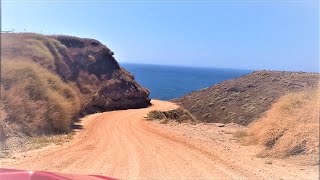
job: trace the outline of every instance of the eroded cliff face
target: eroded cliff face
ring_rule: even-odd
[[[80,38],[67,36],[52,36],[67,48],[62,53],[64,61],[59,65],[57,67],[57,72],[64,80],[75,82],[81,93],[83,98],[83,108],[81,112],[83,114],[123,109],[136,108],[142,108],[150,105],[149,92],[148,90],[140,86],[134,79],[133,75],[124,69],[120,67],[118,63],[113,56],[114,54],[111,50],[97,40]]]

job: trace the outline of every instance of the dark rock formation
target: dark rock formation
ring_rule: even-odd
[[[225,81],[205,89],[193,92],[183,97],[171,101],[178,103],[188,110],[200,120],[206,122],[228,123],[233,122],[244,125],[247,125],[263,114],[267,110],[270,108],[271,104],[281,96],[287,93],[302,90],[308,88],[312,88],[317,86],[319,81],[319,74],[315,73],[292,72],[270,71],[257,71],[236,79]]]
[[[71,81],[76,83],[82,95],[83,105],[82,113],[86,114],[89,113],[99,112],[113,110],[133,108],[142,108],[150,105],[149,92],[148,90],[140,86],[134,79],[133,75],[132,75],[124,69],[120,67],[118,63],[113,56],[114,53],[108,48],[97,40],[91,39],[85,39],[68,36],[52,36],[67,48],[60,48],[60,53],[63,57],[63,61],[59,64],[57,64],[57,73],[66,81]]]

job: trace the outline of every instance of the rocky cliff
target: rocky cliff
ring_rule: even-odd
[[[0,118],[0,136],[10,136],[20,134],[30,135],[69,132],[72,123],[81,115],[105,111],[133,108],[141,108],[150,106],[149,91],[139,85],[131,74],[121,67],[115,59],[111,50],[97,40],[66,36],[48,36],[30,33],[1,34],[1,96],[0,111],[2,112]]]
[[[142,87],[134,80],[134,76],[124,69],[120,67],[118,63],[113,56],[114,54],[111,50],[97,40],[80,38],[67,36],[52,36],[66,47],[66,51],[61,53],[64,57],[65,64],[58,65],[57,73],[63,78],[68,81],[74,81],[79,88],[80,92],[84,97],[84,108],[83,113],[90,113],[114,110],[120,109],[139,108],[150,106],[149,91]]]
[[[256,71],[252,73],[236,79],[228,80],[202,90],[196,91],[174,100],[172,101],[181,105],[188,110],[200,120],[206,122],[212,122],[227,123],[234,122],[239,124],[246,125],[250,123],[267,111],[271,106],[279,97],[288,93],[289,92],[299,91],[304,89],[313,88],[317,86],[320,78],[319,74],[315,73],[292,72],[270,71]]]

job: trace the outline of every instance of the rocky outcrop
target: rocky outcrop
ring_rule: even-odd
[[[128,109],[145,107],[149,105],[150,101],[147,97],[149,93],[148,91],[140,86],[128,76],[119,75],[121,76],[117,79],[109,80],[106,84],[99,89],[91,99],[86,107],[85,112],[90,113],[98,112],[103,111],[108,111],[120,109]],[[121,69],[119,74],[125,73],[125,69]]]
[[[3,52],[4,61],[14,61],[22,59],[26,62],[30,60],[40,65],[51,72],[58,75],[66,84],[75,84],[80,95],[81,103],[81,107],[80,114],[86,114],[101,111],[134,108],[141,108],[150,106],[149,91],[139,85],[131,74],[124,69],[120,67],[114,57],[114,53],[107,47],[98,41],[93,39],[81,38],[61,35],[57,36],[47,36],[39,34],[27,33],[2,34],[3,43],[1,48]]]
[[[288,93],[298,91],[309,88],[317,87],[320,77],[318,73],[289,72],[275,71],[256,71],[252,73],[236,79],[228,80],[205,89],[193,92],[177,99],[172,100],[172,101],[181,105],[188,110],[200,120],[206,122],[228,123],[233,122],[244,125],[247,125],[259,117],[271,107],[271,104],[275,102],[279,97]]]
[[[133,75],[132,75],[124,69],[120,67],[118,63],[113,56],[114,54],[111,50],[97,40],[91,39],[85,39],[67,36],[52,36],[66,47],[65,51],[61,51],[65,63],[62,63],[57,69],[59,75],[67,81],[71,81],[75,82],[83,96],[83,108],[82,113],[89,113],[132,108],[142,108],[150,105],[149,92],[148,90],[140,86],[134,79]]]

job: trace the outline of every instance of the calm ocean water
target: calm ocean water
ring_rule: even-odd
[[[147,88],[151,91],[150,98],[157,98],[163,100],[167,100],[180,97],[188,93],[208,87],[220,82],[226,80],[242,76],[253,71],[248,70],[237,70],[231,69],[209,68],[202,68],[174,66],[155,65],[137,64],[133,64],[121,63],[121,66],[125,68],[135,76],[135,80],[143,86]]]

